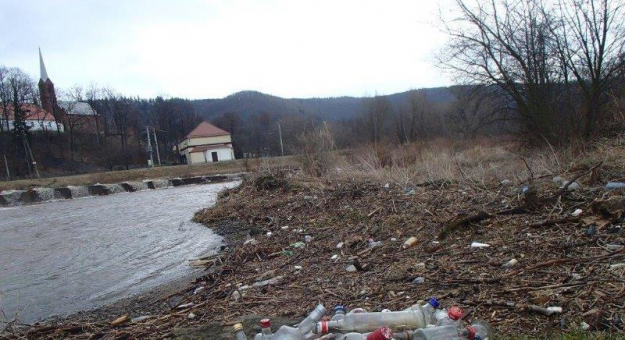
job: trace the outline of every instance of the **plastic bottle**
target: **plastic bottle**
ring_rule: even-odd
[[[367,335],[366,340],[391,340],[393,337],[393,332],[390,328],[386,327],[382,327],[377,330]]]
[[[271,324],[270,319],[261,319],[260,322],[261,329],[261,333],[256,334],[254,340],[267,340],[272,339]]]
[[[359,332],[361,333],[374,331],[382,327],[395,326],[412,329],[426,327],[430,321],[435,310],[439,305],[435,298],[431,298],[429,302],[422,306],[418,304],[404,311],[363,313],[347,313],[344,318],[339,320],[322,321],[317,323],[315,329],[315,333],[320,334],[336,331],[344,333],[347,332]]]
[[[247,338],[245,334],[243,329],[243,325],[240,323],[238,323],[233,326],[233,327],[235,334],[235,339],[238,340],[247,340]]]
[[[273,340],[300,340],[313,339],[317,338],[316,334],[312,333],[312,330],[317,322],[328,312],[323,305],[319,304],[305,319],[300,322],[297,328],[286,326],[282,326],[268,339]]]
[[[453,306],[448,310],[444,310],[446,309],[436,311],[433,316],[432,323],[437,326],[448,325],[453,325],[457,327],[460,325],[460,318],[462,317],[463,313],[462,309],[457,306]]]
[[[304,335],[308,334],[308,333],[312,332],[315,327],[315,324],[321,320],[323,316],[327,314],[326,308],[322,304],[316,305],[316,307],[305,319],[300,322],[297,328],[300,333]]]
[[[346,314],[346,310],[344,306],[342,305],[338,305],[334,307],[334,314],[332,318],[330,319],[333,321],[339,320],[344,318]]]
[[[491,336],[491,330],[487,323],[479,321],[472,324],[472,325],[465,328],[459,328],[453,325],[448,325],[432,327],[428,328],[418,329],[413,333],[412,340],[438,340],[461,339],[476,340],[480,339],[485,340],[489,340]]]

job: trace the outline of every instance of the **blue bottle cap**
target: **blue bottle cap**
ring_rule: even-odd
[[[429,304],[435,308],[438,308],[440,304],[439,303],[436,299],[435,297],[431,297],[428,301]]]
[[[346,309],[345,306],[341,305],[336,305],[333,309],[334,313],[338,313],[336,312],[341,311],[345,313],[346,313]]]
[[[474,340],[483,340],[481,337],[476,335],[473,339]]]

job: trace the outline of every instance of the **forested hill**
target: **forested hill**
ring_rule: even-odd
[[[293,114],[314,115],[326,120],[338,120],[350,118],[362,111],[362,98],[352,97],[315,98],[302,99],[292,98],[283,98],[254,91],[242,91],[220,99],[205,99],[191,101],[197,113],[207,119],[213,118],[228,112],[234,112],[244,117],[261,113],[268,113],[279,116]],[[386,96],[396,108],[400,108],[408,103],[408,98],[412,92],[425,92],[429,102],[443,104],[453,101],[453,96],[449,88],[431,88],[408,91]]]

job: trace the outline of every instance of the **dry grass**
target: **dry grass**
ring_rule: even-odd
[[[19,189],[26,189],[34,187],[50,187],[54,188],[72,185],[88,185],[98,183],[117,183],[127,181],[139,181],[147,179],[187,177],[203,175],[211,175],[253,171],[259,169],[265,169],[277,167],[292,167],[297,165],[296,159],[290,155],[285,157],[280,157],[263,159],[239,160],[210,164],[194,165],[184,165],[160,167],[107,172],[68,176],[37,179],[33,179],[4,182],[0,182],[0,190]]]
[[[436,140],[426,144],[415,144],[398,147],[368,147],[355,150],[337,162],[337,176],[372,179],[386,183],[391,183],[407,187],[428,183],[453,182],[461,182],[478,187],[486,187],[493,184],[498,184],[505,180],[516,182],[527,182],[533,178],[552,176],[590,167],[602,161],[609,167],[623,169],[625,165],[625,142],[621,137],[608,141],[601,141],[584,150],[544,148],[545,149],[520,151],[519,147],[510,140],[486,139],[463,143],[446,140]]]

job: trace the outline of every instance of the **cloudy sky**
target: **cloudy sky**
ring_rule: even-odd
[[[0,43],[0,65],[19,67],[38,79],[39,71],[37,48],[41,47],[49,76],[57,87],[63,88],[95,82],[129,95],[149,96],[162,95],[192,98],[218,98],[243,90],[255,90],[283,97],[320,97],[350,95],[356,96],[393,93],[415,88],[450,85],[452,81],[435,66],[434,53],[442,48],[445,40],[438,21],[439,8],[445,13],[449,8],[447,3],[428,0],[394,0],[390,1],[342,0],[183,0],[176,1],[143,0],[0,0],[0,31],[4,33]]]

